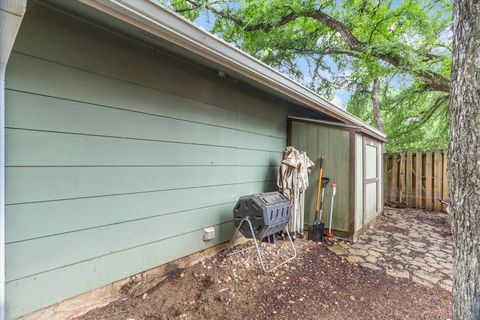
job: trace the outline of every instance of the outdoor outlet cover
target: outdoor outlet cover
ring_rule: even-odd
[[[204,229],[203,228],[204,234],[203,240],[206,241],[213,240],[215,237],[215,229],[213,227],[209,227]]]

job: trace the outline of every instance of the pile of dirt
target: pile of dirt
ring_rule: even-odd
[[[438,287],[428,288],[415,284],[408,280],[389,277],[383,272],[375,271],[350,264],[328,250],[324,244],[319,244],[297,238],[296,245],[299,254],[296,260],[267,274],[260,272],[253,249],[230,257],[220,254],[191,267],[170,273],[165,280],[157,285],[143,296],[133,297],[127,295],[103,308],[94,310],[84,315],[81,319],[234,319],[318,319],[324,317],[339,319],[448,319],[451,313],[451,298],[448,292]],[[286,256],[290,253],[288,242],[280,241],[277,245],[262,244],[266,259],[270,261],[278,259],[277,255]]]

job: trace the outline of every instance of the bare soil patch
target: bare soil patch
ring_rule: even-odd
[[[258,267],[253,250],[229,257],[220,254],[194,266],[170,273],[166,279],[142,296],[132,297],[127,295],[103,308],[93,310],[80,318],[85,320],[100,319],[288,319],[318,319],[326,317],[337,319],[449,319],[451,312],[451,294],[437,286],[429,288],[416,284],[409,280],[390,277],[382,271],[375,271],[348,263],[327,249],[325,245],[297,239],[296,244],[299,254],[297,259],[269,274],[263,274]],[[261,244],[267,259],[273,259],[278,253],[287,255],[289,247],[287,242],[281,240],[277,245]]]

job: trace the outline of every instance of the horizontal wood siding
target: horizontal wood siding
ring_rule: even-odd
[[[231,215],[232,207],[239,196],[274,189],[278,166],[286,140],[286,104],[251,88],[218,77],[215,73],[151,47],[133,41],[34,2],[30,3],[7,68],[6,99],[6,142],[7,154],[6,271],[7,313],[9,318],[18,316],[228,240],[233,230]],[[207,243],[202,240],[202,229],[214,225],[218,238]]]

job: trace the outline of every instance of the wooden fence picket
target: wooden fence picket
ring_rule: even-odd
[[[412,160],[412,153],[407,151],[406,156],[406,160],[405,181],[405,193],[407,205],[412,208],[412,189],[413,185],[412,180],[413,173]]]
[[[422,157],[422,153],[420,152],[416,152],[415,155],[416,160],[415,161],[415,185],[416,183],[415,190],[415,208],[423,208],[423,190],[422,185],[423,187],[422,180],[423,182],[422,176],[423,178],[422,162],[423,164]]]
[[[405,201],[405,154],[401,153],[403,154],[400,154],[399,171],[399,191],[400,201],[403,202]]]
[[[429,209],[429,210],[433,209],[433,198],[432,189],[433,191],[432,184],[433,180],[432,171],[433,171],[432,164],[432,153],[428,151],[425,155],[425,195],[426,193],[425,200],[425,209]]]
[[[449,198],[448,189],[448,181],[447,177],[448,177],[447,173],[448,153],[447,151],[444,151],[442,156],[442,197],[445,201],[446,200]],[[441,209],[446,210],[446,206],[444,204]]]
[[[397,192],[398,190],[397,185],[398,169],[397,154],[393,154],[391,159],[392,163],[391,178],[390,182],[389,199],[396,199],[397,197]]]
[[[437,200],[442,198],[442,186],[443,182],[442,175],[442,155],[441,151],[435,151],[434,156],[434,182],[433,186],[434,190],[434,196],[433,200],[434,204],[434,209],[437,210],[442,210],[442,206],[441,201]]]
[[[445,210],[445,206],[438,199],[448,200],[447,159],[447,151],[428,151],[424,152],[418,151],[408,151],[404,153],[384,154],[384,167],[385,195],[386,201],[393,202],[400,202],[405,203],[408,207],[425,209],[430,210]]]

